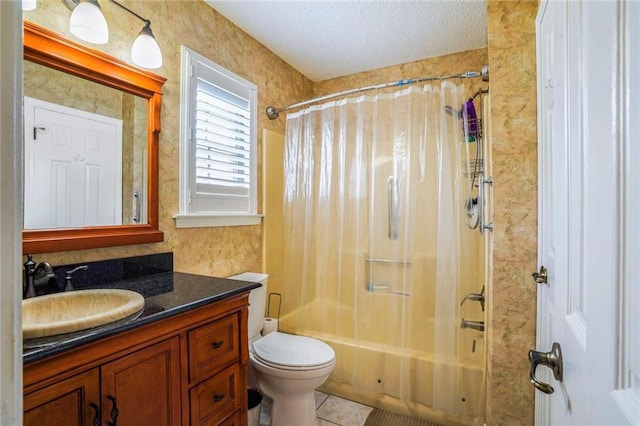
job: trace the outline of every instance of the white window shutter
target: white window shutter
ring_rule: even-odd
[[[209,61],[191,51],[192,71],[189,88],[191,98],[189,103],[190,141],[189,140],[190,168],[188,214],[255,214],[257,193],[256,162],[256,117],[257,90],[255,85]]]

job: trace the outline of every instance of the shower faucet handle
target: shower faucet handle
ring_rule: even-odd
[[[471,293],[465,296],[461,302],[460,305],[461,306],[468,300],[476,301],[480,302],[482,310],[483,312],[485,308],[485,287],[483,286],[480,293]]]

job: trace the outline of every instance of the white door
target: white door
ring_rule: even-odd
[[[35,99],[25,97],[25,208],[24,221],[26,229],[59,228],[107,225],[118,225],[122,223],[122,120],[82,111]]]
[[[538,60],[539,220],[538,265],[547,269],[546,283],[538,283],[537,352],[548,353],[556,342],[562,354],[562,380],[557,380],[545,363],[533,369],[537,380],[552,386],[555,392],[548,394],[536,389],[536,424],[601,425],[640,424],[639,282],[640,278],[640,152],[636,128],[640,123],[640,110],[637,106],[640,89],[638,84],[640,47],[640,2],[543,1],[540,6],[537,21]],[[534,359],[560,364],[560,360],[534,353]]]

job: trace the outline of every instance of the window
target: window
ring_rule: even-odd
[[[259,224],[261,216],[257,214],[257,148],[256,124],[257,86],[182,45],[181,108],[180,182],[180,213],[174,216],[177,227],[226,226]]]

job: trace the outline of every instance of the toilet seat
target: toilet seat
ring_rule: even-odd
[[[271,367],[286,370],[309,370],[322,368],[329,364],[333,363],[335,359],[335,352],[330,346],[323,342],[309,337],[292,335],[278,332],[273,332],[263,337],[252,344],[252,351],[255,358],[260,362]]]

